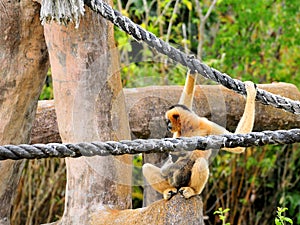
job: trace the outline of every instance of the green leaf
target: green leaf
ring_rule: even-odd
[[[284,220],[285,221],[291,224],[293,224],[293,223],[292,219],[285,217]]]
[[[189,10],[190,12],[192,9],[192,2],[187,0],[183,0],[183,4],[186,5],[186,6]]]
[[[231,209],[227,208],[223,210],[223,213],[226,213],[230,211],[230,210]]]
[[[275,224],[278,225],[282,225],[282,224],[278,218],[275,219]]]
[[[218,0],[216,4],[217,5],[221,4],[223,1],[224,0]]]

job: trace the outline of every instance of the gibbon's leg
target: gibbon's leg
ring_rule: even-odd
[[[190,109],[192,109],[193,100],[194,98],[195,86],[197,78],[197,74],[193,74],[195,75],[193,77],[190,73],[190,71],[187,72],[187,77],[186,79],[184,88],[182,93],[178,104],[181,104],[186,106]]]
[[[160,172],[163,177],[168,177],[169,175],[169,174],[171,168],[174,164],[172,160],[172,158],[170,154],[167,160],[160,169]]]
[[[180,193],[187,199],[193,196],[200,194],[205,186],[207,182],[209,175],[209,171],[208,164],[207,160],[201,157],[196,160],[195,163],[192,168],[191,175],[190,183],[188,187],[181,187],[179,190]]]
[[[173,195],[177,193],[177,189],[170,185],[167,179],[164,178],[161,174],[161,170],[160,168],[148,163],[145,163],[142,168],[143,174],[145,177],[147,181],[152,187],[154,189],[160,193],[164,194],[163,195],[163,198],[166,200],[170,199]]]
[[[177,193],[177,189],[170,185],[167,179],[165,179],[162,175],[162,173],[167,173],[168,171],[169,166],[171,166],[172,162],[167,162],[161,169],[153,165],[148,163],[143,165],[143,174],[150,185],[157,191],[163,194],[164,199],[168,200],[169,199],[175,194]],[[197,74],[194,75],[194,78],[190,73],[190,71],[187,72],[187,77],[186,79],[184,88],[180,98],[179,103],[180,104],[186,105],[187,107],[191,109],[192,107],[194,95],[194,91],[197,77]],[[173,138],[177,138],[181,136],[180,135],[177,131],[173,134]]]
[[[236,129],[235,134],[243,134],[251,132],[253,128],[255,117],[255,102],[256,94],[257,92],[254,84],[250,81],[245,81],[247,82],[244,82],[247,94],[245,107],[243,115],[239,122],[239,123]],[[245,151],[245,147],[239,147],[235,148],[224,148],[222,149],[233,153],[241,153]]]

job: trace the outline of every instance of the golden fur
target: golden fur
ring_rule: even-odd
[[[198,150],[194,150],[193,152],[184,152],[172,154],[177,158],[174,162],[171,156],[165,164],[160,168],[148,163],[143,166],[143,173],[146,179],[155,190],[163,194],[164,199],[168,200],[179,191],[186,199],[201,193],[207,181],[209,174],[208,161],[211,154],[211,150],[202,151]],[[194,95],[195,78],[188,74],[185,86],[179,103],[184,103],[187,105],[178,104],[171,107],[166,113],[166,120],[168,128],[173,134],[173,137],[186,137],[199,136],[216,135],[230,133],[223,127],[215,123],[210,121],[206,118],[197,116],[191,109]],[[255,102],[256,92],[255,85],[251,82],[247,81],[245,85],[247,93],[246,103],[244,113],[236,129],[235,133],[247,133],[252,131],[255,115]],[[223,150],[235,153],[243,153],[246,148],[238,147],[236,148],[224,148]]]

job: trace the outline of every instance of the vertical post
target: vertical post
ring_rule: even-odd
[[[0,144],[14,144],[29,143],[30,133],[37,105],[38,98],[45,80],[48,67],[48,55],[43,34],[43,28],[40,23],[38,13],[40,8],[38,4],[28,0],[22,1],[1,1],[0,8],[0,73]],[[17,161],[8,160],[0,162],[0,224],[5,225],[10,224],[11,208],[23,166],[23,161]]]
[[[130,139],[128,121],[126,113],[124,97],[119,72],[118,53],[115,47],[113,33],[113,27],[109,22],[95,14],[86,7],[86,13],[80,22],[79,28],[75,29],[73,23],[66,26],[55,24],[45,25],[45,36],[50,56],[53,80],[55,105],[59,129],[63,142],[101,141]],[[63,218],[58,224],[86,224],[89,214],[106,206],[116,209],[127,209],[131,207],[131,156],[112,157],[95,157],[72,159],[66,159],[67,171],[66,203]]]

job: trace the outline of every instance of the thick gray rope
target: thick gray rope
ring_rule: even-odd
[[[104,142],[80,143],[76,144],[60,144],[56,143],[27,145],[26,144],[18,145],[10,145],[0,146],[0,160],[13,159],[13,160],[26,159],[43,158],[58,157],[62,158],[67,157],[94,156],[120,155],[127,154],[150,153],[158,153],[178,151],[191,151],[197,149],[201,150],[212,149],[219,149],[223,147],[239,147],[260,146],[268,144],[291,144],[296,142],[300,142],[300,129],[293,129],[291,130],[265,131],[261,132],[253,132],[246,134],[241,134],[215,135],[204,137],[180,138],[150,139],[146,140],[140,139],[131,141],[127,140],[116,142],[112,141]]]
[[[217,82],[230,89],[231,89],[240,94],[246,95],[244,83],[236,79],[233,79],[228,75],[208,66],[192,56],[190,56],[176,49],[135,23],[101,0],[84,0],[85,4],[118,27],[139,41],[143,41],[163,54],[187,67],[192,71],[196,71],[203,76]],[[261,89],[257,89],[257,93],[256,100],[257,100],[266,105],[271,105],[295,114],[300,114],[300,102],[288,99],[279,95],[276,95]]]

